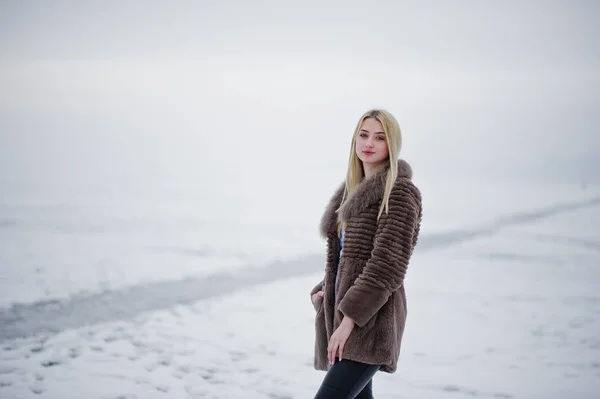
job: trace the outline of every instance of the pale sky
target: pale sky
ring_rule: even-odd
[[[3,178],[33,179],[32,164],[45,162],[59,173],[70,173],[71,164],[88,162],[89,172],[108,158],[129,162],[130,173],[150,167],[167,168],[204,156],[221,163],[223,146],[243,165],[254,160],[260,165],[290,161],[289,148],[296,148],[290,162],[345,163],[351,130],[357,118],[368,108],[382,106],[396,115],[404,132],[404,153],[423,174],[490,173],[598,180],[600,141],[600,35],[597,22],[600,3],[595,1],[380,1],[362,2],[260,1],[117,1],[85,2],[5,1],[0,4],[0,167]]]

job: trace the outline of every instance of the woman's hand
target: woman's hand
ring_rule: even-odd
[[[317,307],[316,303],[318,299],[319,298],[323,298],[323,291],[321,290],[312,295],[311,299],[312,303],[316,311]]]
[[[347,340],[355,325],[354,321],[345,315],[339,327],[335,330],[330,339],[328,349],[328,357],[331,365],[334,364],[336,355],[339,350],[339,356],[337,356],[340,360],[342,359],[343,349]]]

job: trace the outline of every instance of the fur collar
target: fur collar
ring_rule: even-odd
[[[340,208],[340,206],[345,189],[345,182],[340,185],[330,200],[322,217],[320,227],[322,237],[326,237],[331,233],[337,234],[337,226],[338,218],[343,221],[347,221],[359,214],[373,203],[382,201],[389,164],[384,164],[374,175],[367,179],[363,180],[352,194],[348,196]],[[397,180],[403,178],[412,179],[412,167],[404,160],[400,159],[398,162],[398,173]]]

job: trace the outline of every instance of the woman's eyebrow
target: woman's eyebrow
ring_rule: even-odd
[[[369,133],[369,131],[365,129],[360,129],[361,132],[364,132]],[[385,132],[376,132],[373,134],[385,134]]]

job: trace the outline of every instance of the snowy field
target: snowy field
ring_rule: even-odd
[[[558,192],[551,196],[541,186],[519,205],[504,201],[504,207],[477,207],[473,200],[471,216],[458,210],[469,203],[455,202],[456,211],[442,220],[443,210],[431,204],[430,218],[407,279],[409,319],[397,374],[377,374],[373,387],[376,398],[524,398],[528,399],[597,398],[600,394],[600,240],[600,198],[598,190]],[[315,394],[324,374],[312,369],[312,355],[314,314],[307,292],[322,277],[319,250],[313,247],[314,257],[291,258],[264,268],[240,269],[228,279],[204,279],[178,280],[160,289],[147,282],[143,270],[137,270],[140,290],[136,296],[121,289],[90,296],[79,294],[69,299],[23,304],[0,311],[0,398],[258,398],[308,398]],[[36,281],[22,271],[21,291],[30,284],[34,293]],[[20,296],[9,297],[4,290],[4,302],[16,301]],[[482,201],[494,194],[480,189]],[[46,284],[63,284],[59,279],[47,279]],[[113,304],[120,304],[119,313],[111,314]],[[288,268],[277,277],[275,267]],[[139,304],[151,302],[147,309]]]

